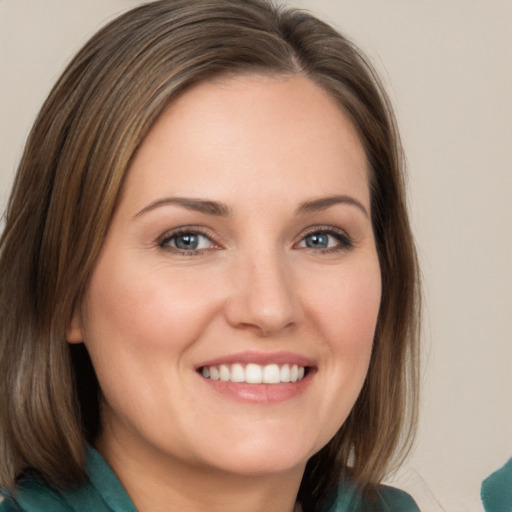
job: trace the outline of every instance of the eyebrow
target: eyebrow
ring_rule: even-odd
[[[334,205],[339,204],[345,204],[357,207],[361,211],[365,214],[366,218],[370,216],[367,210],[360,201],[350,196],[342,195],[336,195],[334,196],[325,197],[305,202],[299,206],[296,212],[298,214],[319,211],[325,210]]]
[[[176,205],[191,210],[210,215],[225,217],[229,215],[230,211],[227,205],[214,201],[201,199],[178,197],[171,197],[167,198],[162,198],[151,203],[138,212],[135,216],[136,217],[162,206],[171,205]]]
[[[169,197],[156,200],[145,207],[134,216],[137,217],[157,208],[162,206],[175,205],[194,211],[210,215],[222,217],[226,217],[230,215],[230,208],[223,203],[215,201],[202,199],[179,197]],[[369,218],[368,212],[361,202],[351,196],[341,195],[336,195],[320,198],[302,203],[296,210],[296,215],[312,212],[321,211],[338,204],[348,204],[356,207],[365,214]]]

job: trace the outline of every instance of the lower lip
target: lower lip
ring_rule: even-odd
[[[217,380],[207,379],[199,375],[203,382],[211,387],[210,388],[233,399],[244,402],[257,403],[278,403],[295,398],[304,393],[311,382],[313,377],[313,372],[309,372],[301,381],[290,383],[268,384],[254,384],[227,382]]]

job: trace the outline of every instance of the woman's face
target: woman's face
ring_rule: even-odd
[[[362,147],[350,122],[327,92],[304,77],[273,78],[260,76],[240,76],[198,84],[174,100],[149,133],[134,158],[112,223],[90,281],[82,313],[76,314],[68,333],[69,342],[86,342],[104,397],[103,430],[99,441],[104,450],[181,467],[254,475],[303,469],[307,459],[324,446],[342,425],[360,392],[367,371],[381,295],[380,271],[371,222],[367,164]]]

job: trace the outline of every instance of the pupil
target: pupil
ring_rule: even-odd
[[[327,248],[328,246],[328,237],[326,234],[316,233],[318,234],[313,234],[308,236],[306,239],[306,246],[309,248]]]
[[[198,246],[198,236],[194,234],[187,234],[185,235],[181,235],[175,239],[175,244],[178,249],[191,250],[195,250]]]

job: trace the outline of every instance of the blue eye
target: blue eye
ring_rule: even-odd
[[[315,231],[307,234],[299,243],[297,247],[323,251],[333,251],[351,248],[353,245],[352,241],[349,236],[342,232],[331,228],[329,229]]]
[[[173,238],[174,244],[178,249],[183,250],[196,250],[199,246],[199,242],[200,242],[198,234],[184,234]]]
[[[159,244],[161,248],[185,253],[186,252],[192,253],[195,251],[199,251],[215,247],[215,245],[208,236],[194,231],[180,231],[168,235],[163,238]]]
[[[316,233],[309,235],[304,239],[306,247],[316,249],[325,249],[329,247],[330,238],[328,234],[322,233]]]

